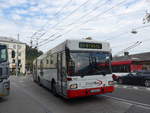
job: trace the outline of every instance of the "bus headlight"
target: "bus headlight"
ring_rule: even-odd
[[[76,89],[78,87],[77,84],[71,84],[70,87],[70,89]]]
[[[112,81],[108,81],[109,86],[110,85],[114,85],[114,82]]]

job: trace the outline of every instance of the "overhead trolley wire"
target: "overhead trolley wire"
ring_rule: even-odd
[[[99,17],[108,12],[116,7],[117,7],[127,1],[125,0],[121,2],[120,2],[114,6],[104,11],[93,17],[89,19],[81,24],[80,25],[86,24],[87,23],[98,17]],[[64,33],[63,32],[62,36],[72,31],[73,30],[75,29],[72,29],[74,28],[70,29]]]
[[[73,0],[69,0],[66,4],[64,4],[60,10],[56,12],[54,16],[56,16],[62,12]],[[50,22],[48,21],[47,21],[42,28],[33,33],[33,35],[29,38],[32,38],[39,32],[43,30],[45,26]],[[47,33],[42,33],[40,37],[38,38],[40,38],[46,34]]]
[[[53,29],[60,24],[60,23],[68,18],[76,12],[82,7],[87,4],[87,3],[91,1],[92,0],[88,0],[86,1],[80,5],[80,6],[76,8],[68,15],[63,18],[61,22],[58,22],[51,27],[50,29]],[[47,32],[47,31],[44,33],[45,34],[39,37],[43,37]],[[47,39],[49,39],[48,37]]]
[[[88,14],[89,14],[96,10],[100,7],[107,3],[109,0],[108,0],[102,4],[101,5],[96,7],[89,12],[83,15],[75,21],[72,23],[70,24],[74,24],[75,22],[80,20],[86,17],[87,15]],[[77,9],[79,9],[83,6],[89,2],[89,0],[85,2],[73,11],[72,10],[72,14],[71,12],[70,16],[77,11]],[[48,40],[50,38],[47,38],[47,39],[40,42],[41,43]],[[99,4],[101,1],[102,0],[100,0],[95,4]],[[67,16],[65,17],[68,17],[69,15]],[[65,19],[66,19],[67,18],[65,18]],[[69,24],[69,26],[70,26],[70,25]],[[55,34],[56,34],[56,33],[55,32]],[[54,35],[53,34],[53,36],[54,36]]]
[[[75,22],[80,20],[81,19],[86,18],[84,17],[89,16],[87,14],[89,14],[96,10],[100,7],[102,6],[100,5],[101,6],[96,7],[86,14],[82,16],[79,18],[74,22],[72,22],[72,23],[67,25],[67,26],[75,24]],[[121,13],[117,15],[114,16],[120,16],[128,14],[131,14],[129,13]],[[110,39],[118,37],[118,35],[115,37],[108,38],[104,41],[110,40]],[[119,34],[119,36],[123,34],[129,33],[128,32],[130,31],[125,32],[127,33],[122,32],[124,33]],[[106,4],[109,0],[105,2],[102,4],[102,5]],[[101,0],[96,3],[97,5]],[[106,16],[109,17],[114,17],[112,16]],[[48,39],[44,40],[44,41],[48,41],[46,40]],[[105,18],[106,18],[106,17],[105,16]],[[56,34],[56,33],[55,32],[55,34]]]
[[[68,18],[76,12],[82,7],[87,4],[87,3],[91,1],[92,0],[88,0],[83,3],[78,7],[72,11],[69,15],[65,16],[62,20],[64,20]],[[52,29],[59,25],[61,22],[59,22],[57,23],[50,28]],[[53,38],[51,36],[47,38],[40,42],[41,43],[45,42],[46,41],[51,38]],[[44,35],[41,36],[41,37],[45,35],[47,32],[45,32]],[[54,36],[53,37],[57,34],[56,33],[52,35]]]
[[[128,0],[124,0],[122,1],[110,8],[106,10],[91,18],[79,25],[85,24],[98,17],[103,15],[104,14],[108,12],[116,7],[120,6],[121,5],[127,1]],[[75,29],[73,28],[72,28],[68,30],[62,34],[61,33],[61,37],[65,35]],[[50,42],[47,42],[43,44],[49,43]],[[60,38],[60,37],[59,36],[59,38]]]
[[[74,24],[84,18],[90,14],[91,14],[102,6],[106,4],[106,3],[110,1],[111,0],[106,0],[106,1],[98,6],[97,6],[91,10],[89,10],[91,11],[83,15],[79,18],[70,24],[66,25],[69,26],[70,26]],[[102,3],[101,2],[101,0],[99,0],[96,4]]]
[[[131,31],[128,30],[128,31],[123,32],[118,35],[114,37],[111,37],[104,40],[106,41],[116,38],[120,38],[117,36],[121,36],[125,34],[126,36],[128,32],[129,33],[130,32],[131,34]],[[132,29],[136,30],[144,28],[150,27],[150,25],[143,25],[145,26],[140,26]]]

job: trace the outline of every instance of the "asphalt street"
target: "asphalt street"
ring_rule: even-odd
[[[32,81],[32,77],[30,76],[26,76],[28,77],[10,77],[11,81],[11,89],[10,96],[3,98],[0,99],[0,113],[150,113],[150,90],[146,88],[127,86],[120,86],[116,85],[116,91],[110,94],[94,96],[82,98],[67,100],[60,97],[56,97],[52,95],[50,91],[38,85]]]

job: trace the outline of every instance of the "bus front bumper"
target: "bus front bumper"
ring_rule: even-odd
[[[5,80],[4,78],[4,80],[0,82],[0,97],[8,96],[9,95],[10,85],[10,81],[9,80]]]
[[[94,88],[83,89],[71,90],[67,90],[67,98],[75,98],[88,96],[95,95],[103,94],[108,93],[112,93],[114,90],[114,86],[104,86],[106,87]]]

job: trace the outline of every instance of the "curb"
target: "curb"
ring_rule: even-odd
[[[143,90],[150,91],[150,87],[146,87],[138,86],[124,85],[120,85],[116,84],[115,86],[114,84],[115,88],[118,88],[128,89],[139,90]]]

